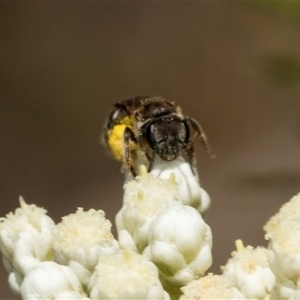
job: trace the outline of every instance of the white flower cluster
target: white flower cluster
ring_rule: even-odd
[[[63,218],[60,224],[55,225],[51,218],[47,216],[45,210],[34,205],[27,205],[21,197],[20,202],[21,207],[17,209],[14,214],[10,213],[4,218],[0,218],[0,247],[3,257],[4,265],[9,273],[9,283],[12,290],[24,299],[87,299],[87,293],[92,274],[96,272],[99,256],[113,254],[119,251],[119,245],[111,233],[111,223],[106,219],[103,211],[90,210],[86,212],[79,208],[77,212]]]
[[[244,247],[241,240],[236,241],[236,251],[232,252],[232,257],[222,269],[223,275],[215,275],[209,274],[197,280],[192,281],[186,286],[182,288],[183,295],[179,298],[180,300],[195,299],[257,299],[261,300],[278,299],[283,299],[296,300],[300,299],[300,193],[292,198],[289,202],[283,205],[278,213],[270,219],[264,227],[266,233],[265,237],[269,242],[268,249],[261,247],[254,248],[250,246]]]
[[[136,179],[125,184],[125,189],[123,205],[116,218],[119,243],[122,248],[128,248],[142,255],[155,264],[159,270],[160,279],[165,289],[172,295],[179,292],[179,288],[202,276],[212,263],[211,249],[212,245],[212,234],[210,228],[204,221],[200,213],[207,210],[210,202],[209,197],[199,185],[197,176],[193,174],[189,164],[179,158],[166,168],[166,162],[159,162],[149,175],[144,166],[141,167],[140,174]],[[192,207],[193,203],[196,208]]]
[[[125,189],[123,205],[116,218],[118,241],[111,234],[111,223],[106,219],[103,211],[77,209],[76,213],[64,217],[58,225],[47,215],[45,210],[34,205],[28,205],[20,198],[20,208],[0,220],[0,249],[2,253],[4,265],[9,274],[9,284],[13,292],[25,299],[171,299],[166,289],[173,295],[178,294],[181,287],[203,275],[212,263],[211,249],[212,245],[212,235],[210,229],[201,216],[209,207],[210,199],[206,192],[199,186],[198,177],[194,175],[188,163],[180,158],[167,170],[168,165],[158,163],[150,175],[142,165],[139,176],[125,184]]]
[[[197,175],[193,173],[188,163],[179,158],[171,163],[157,162],[150,174],[142,165],[138,176],[124,185],[124,194],[123,205],[116,217],[118,240],[111,234],[111,223],[106,219],[103,211],[77,209],[75,213],[62,218],[60,224],[55,224],[43,208],[28,204],[20,197],[20,208],[0,220],[0,247],[5,268],[9,274],[8,279],[12,291],[25,299],[143,299],[162,300],[177,299],[181,300],[202,299],[300,299],[300,193],[281,208],[278,214],[272,217],[265,226],[266,238],[269,242],[269,248],[244,246],[241,240],[236,241],[236,249],[222,270],[222,275],[204,274],[212,264],[212,231],[202,218],[209,207],[210,201],[208,194],[200,187]]]

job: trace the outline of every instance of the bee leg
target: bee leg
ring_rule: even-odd
[[[144,136],[142,136],[144,135],[140,133],[139,138],[139,142],[142,152],[143,150],[145,154],[148,161],[150,162],[151,160],[151,158],[149,154],[146,150],[146,148],[147,142]]]
[[[194,119],[190,118],[187,117],[186,119],[190,124],[195,131],[197,133],[194,135],[198,135],[200,138],[202,144],[207,153],[210,154],[210,155],[212,158],[216,156],[215,155],[212,150],[210,146],[206,135],[199,123]]]
[[[150,159],[149,158],[149,163],[148,172],[151,172],[152,168],[153,169],[156,153],[155,149],[152,153],[152,155]]]
[[[196,167],[195,154],[194,156],[195,152],[194,143],[191,141],[189,141],[186,146],[185,150],[187,157],[189,165],[190,163],[191,170],[194,176],[195,174],[196,176]]]
[[[135,142],[136,140],[132,131],[129,127],[126,127],[124,131],[124,164],[125,170],[127,173],[131,173],[134,177],[137,175],[134,168],[132,161],[131,153],[130,148],[130,142],[133,141]]]

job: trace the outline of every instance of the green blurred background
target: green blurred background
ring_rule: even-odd
[[[18,207],[18,196],[22,195],[28,203],[34,203],[47,209],[50,216],[57,222],[65,215],[74,212],[77,207],[103,209],[112,222],[121,205],[123,178],[118,164],[108,154],[99,141],[102,125],[114,102],[134,95],[155,94],[180,104],[185,114],[197,119],[206,131],[217,158],[212,161],[197,143],[198,168],[202,185],[212,197],[212,206],[206,218],[214,234],[213,254],[214,264],[210,271],[217,273],[233,251],[235,239],[242,238],[245,244],[266,245],[262,226],[283,204],[300,191],[300,100],[300,3],[266,2],[268,3],[179,2],[90,2],[64,3],[54,2],[0,3],[0,10],[0,183],[0,217]],[[15,299],[8,288],[6,271],[0,266],[0,299]]]

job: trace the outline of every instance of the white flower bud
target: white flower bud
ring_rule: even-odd
[[[8,282],[11,289],[13,293],[17,294],[15,295],[20,295],[20,289],[23,278],[23,277],[20,273],[16,271],[5,256],[2,256],[2,258],[3,264],[5,268],[9,275],[8,278]]]
[[[118,232],[118,239],[121,247],[130,249],[141,253],[148,244],[148,232],[150,224],[157,215],[168,207],[174,205],[180,205],[177,199],[178,193],[178,187],[172,174],[168,180],[153,177],[152,175],[147,173],[146,167],[141,167],[141,176],[136,177],[136,179],[126,183],[124,187],[125,191],[124,196],[123,205],[116,217],[116,225]]]
[[[171,173],[175,173],[175,179],[178,184],[179,196],[179,201],[186,205],[194,207],[196,209],[203,215],[206,213],[210,205],[210,198],[206,191],[201,188],[199,182],[198,174],[194,174],[191,168],[190,164],[185,161],[180,157],[173,161],[169,162],[160,160],[155,164],[151,173],[153,176],[165,179],[169,177]]]
[[[8,280],[9,286],[13,293],[17,294],[15,295],[20,295],[21,291],[21,286],[23,279],[19,273],[15,270],[11,270],[13,271],[9,272]]]
[[[300,258],[300,250],[299,246],[300,244],[300,194],[298,194],[287,203],[283,205],[278,213],[270,219],[264,227],[266,233],[265,237],[269,242],[269,264],[279,283],[284,283],[287,281],[292,281],[297,287],[297,281],[299,280]]]
[[[168,299],[168,295],[164,290],[158,278],[158,270],[153,264],[142,256],[128,249],[124,249],[115,254],[107,256],[102,256],[90,281],[90,295],[91,299],[151,299],[155,300],[162,299]]]
[[[213,299],[246,299],[238,289],[234,287],[231,281],[227,278],[225,276],[208,274],[208,275],[197,280],[192,281],[186,286],[181,288],[183,295],[178,300],[189,300],[208,299],[206,300]]]
[[[296,300],[300,299],[300,280],[298,280],[295,282],[288,280],[289,281],[282,282],[278,282],[276,287],[277,297],[270,298],[272,299],[291,300]]]
[[[87,269],[81,264],[75,261],[70,261],[68,264],[68,265],[74,272],[82,284],[85,289],[88,285],[90,278],[92,274],[92,272]]]
[[[79,273],[85,272],[74,262],[76,262],[83,266],[88,271],[93,272],[95,267],[97,264],[101,255],[106,255],[118,252],[119,248],[118,242],[114,238],[111,232],[111,224],[109,220],[105,219],[104,211],[91,209],[85,212],[82,208],[78,208],[75,213],[62,218],[62,222],[57,225],[54,232],[54,245],[53,243],[55,261],[60,264],[67,265],[70,263]]]
[[[270,266],[272,270],[276,276],[278,281],[283,282],[290,280],[295,283],[296,283],[299,278],[300,262],[300,219],[282,220],[280,226],[277,226],[272,235],[269,235],[269,260]]]
[[[55,226],[55,225],[52,219],[46,215],[46,210],[45,210],[34,205],[27,205],[21,196],[20,199],[20,208],[16,209],[15,213],[9,213],[5,218],[0,218],[0,248],[4,258],[5,265],[8,271],[11,272],[9,276],[9,282],[13,291],[17,292],[19,290],[19,286],[24,275],[31,267],[37,264],[41,261],[52,259],[52,248],[53,237],[52,232]]]
[[[188,206],[179,205],[171,207],[157,216],[150,226],[149,235],[149,245],[145,250],[144,255],[148,257],[160,269],[160,275],[164,282],[173,286],[183,286],[202,275],[211,266],[212,260],[211,250],[212,244],[212,234],[209,226],[205,223],[197,210]]]
[[[64,266],[58,264],[54,262],[42,262],[32,267],[27,273],[23,281],[21,288],[21,295],[23,299],[30,299],[34,300],[39,299],[63,299],[62,295],[67,298],[64,299],[86,299],[86,296],[83,290],[83,288],[79,280],[70,267]]]
[[[266,230],[266,234],[265,236],[267,240],[272,237],[272,234],[277,231],[275,231],[278,226],[280,227],[282,221],[292,219],[300,219],[300,192],[299,194],[295,196],[288,202],[283,205],[280,209],[278,213],[270,218],[270,219],[264,227],[265,232]]]
[[[237,251],[232,252],[232,257],[223,268],[224,276],[229,278],[235,286],[239,289],[246,299],[250,299],[254,298],[261,299],[267,299],[275,285],[275,276],[269,267],[268,258],[268,249],[261,247],[254,248],[250,246],[244,248],[241,241],[237,241],[237,245],[239,242],[241,245],[237,247]]]

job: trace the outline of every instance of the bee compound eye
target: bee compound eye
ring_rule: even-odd
[[[155,136],[156,134],[155,129],[155,125],[152,123],[147,126],[145,134],[146,134],[146,138],[149,145],[152,149],[154,149],[156,142],[157,144]]]
[[[178,136],[182,142],[187,142],[189,139],[189,128],[187,124],[185,123],[187,122],[181,122],[180,129],[179,133],[178,131]]]

